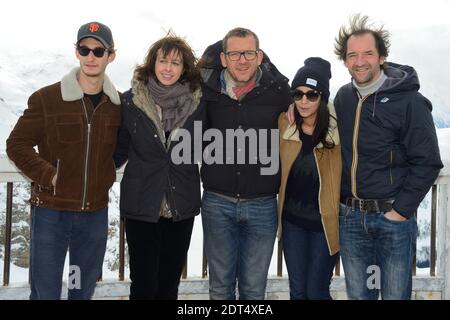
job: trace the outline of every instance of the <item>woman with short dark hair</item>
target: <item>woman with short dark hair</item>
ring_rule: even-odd
[[[115,158],[116,166],[121,166],[128,160],[121,183],[120,212],[124,220],[130,260],[130,276],[131,280],[130,299],[161,299],[168,300],[177,299],[179,282],[186,259],[195,217],[200,211],[200,180],[198,166],[193,159],[188,163],[173,158],[179,155],[172,151],[180,142],[177,137],[177,131],[186,130],[193,136],[194,121],[199,113],[200,92],[200,75],[196,65],[197,61],[190,46],[181,38],[169,34],[153,44],[150,48],[142,65],[136,67],[132,83],[132,88],[122,95],[122,114],[123,122],[120,130]]]

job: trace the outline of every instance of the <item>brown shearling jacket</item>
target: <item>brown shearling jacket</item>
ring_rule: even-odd
[[[109,190],[115,180],[115,166],[113,160],[117,134],[121,119],[120,97],[112,82],[105,76],[103,87],[103,96],[99,104],[95,109],[89,98],[85,98],[77,79],[79,68],[75,68],[59,82],[41,89],[33,93],[28,100],[28,107],[18,121],[7,140],[7,154],[21,172],[34,182],[30,203],[34,205],[56,210],[73,211],[93,211],[107,207]],[[52,186],[52,178],[57,174],[56,187]],[[33,148],[37,146],[38,152]]]

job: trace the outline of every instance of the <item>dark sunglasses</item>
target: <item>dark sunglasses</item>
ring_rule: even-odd
[[[94,56],[98,57],[99,58],[103,57],[105,53],[106,50],[107,52],[107,49],[100,47],[94,48],[96,49],[91,49],[85,46],[78,46],[77,49],[80,55],[85,57],[89,55],[91,51],[93,52]]]
[[[306,97],[310,102],[314,102],[317,101],[321,94],[321,92],[313,90],[311,90],[307,92],[306,93],[300,90],[292,90],[291,93],[291,95],[295,101],[297,101],[302,100],[303,96],[307,96]]]

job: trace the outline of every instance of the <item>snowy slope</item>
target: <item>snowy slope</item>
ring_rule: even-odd
[[[14,55],[3,52],[0,53],[0,97],[16,111],[20,113],[26,106],[27,99],[33,92],[42,87],[56,82],[72,68],[76,66],[76,60],[70,56],[64,56],[58,53],[48,53],[37,51],[15,53]]]
[[[2,101],[0,96],[0,150],[0,154],[4,154],[5,152],[5,141],[13,127],[18,118],[17,116],[13,111],[11,107],[7,105],[4,101]]]

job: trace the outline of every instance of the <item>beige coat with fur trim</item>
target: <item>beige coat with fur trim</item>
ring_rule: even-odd
[[[330,255],[333,255],[339,251],[339,204],[342,163],[341,158],[341,149],[336,121],[333,117],[330,117],[330,125],[328,139],[332,139],[335,143],[335,147],[331,149],[324,148],[321,143],[315,147],[314,151],[320,182],[319,197],[319,205],[322,223],[324,228]],[[301,149],[302,144],[299,137],[299,133],[296,129],[295,125],[289,126],[285,113],[281,113],[278,122],[280,134],[281,180],[278,199],[278,236],[281,240],[281,220],[285,196],[285,192],[290,170]],[[330,113],[335,117],[335,113],[333,105],[329,104]]]

